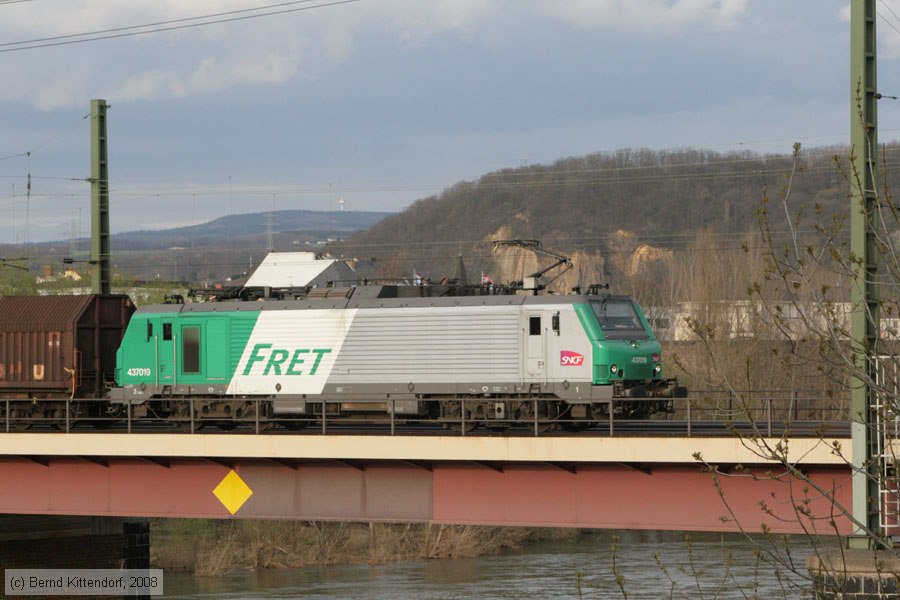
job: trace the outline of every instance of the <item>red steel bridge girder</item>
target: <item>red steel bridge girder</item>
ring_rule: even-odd
[[[0,513],[119,516],[431,522],[461,524],[710,531],[759,531],[763,523],[775,533],[803,533],[813,530],[824,535],[851,533],[850,520],[838,508],[850,509],[850,469],[838,466],[809,466],[804,471],[810,482],[834,495],[828,499],[806,483],[768,468],[712,475],[696,465],[661,464],[633,466],[605,463],[568,464],[370,461],[279,461],[259,459],[222,460],[182,458],[167,460],[62,457],[35,459],[6,456],[0,460]],[[232,470],[253,494],[231,504],[232,513],[213,492]],[[807,517],[794,509],[801,506]]]

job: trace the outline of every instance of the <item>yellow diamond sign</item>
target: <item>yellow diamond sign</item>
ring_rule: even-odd
[[[234,470],[232,468],[212,492],[231,514],[234,515],[248,499],[252,496],[253,492]]]

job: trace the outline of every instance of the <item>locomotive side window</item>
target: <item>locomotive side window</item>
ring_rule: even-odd
[[[153,326],[152,322],[148,320],[147,323],[147,341],[149,341],[153,336]]]
[[[163,341],[172,341],[172,323],[163,323]]]
[[[200,373],[200,328],[195,326],[189,327],[182,327],[182,368],[184,373]]]
[[[529,334],[533,336],[537,335],[541,335],[541,316],[529,316]]]

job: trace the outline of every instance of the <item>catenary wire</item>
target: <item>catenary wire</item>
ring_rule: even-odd
[[[16,42],[10,42],[0,43],[0,47],[17,46],[49,41],[53,41],[111,33],[175,24],[245,13],[260,11],[292,5],[307,4],[317,0],[294,0],[291,1],[251,8],[241,9],[197,16],[155,22],[138,25],[127,26],[79,33],[29,39]]]
[[[333,1],[311,6],[296,7],[267,12],[259,14],[245,15],[213,20],[201,23],[192,23],[162,27],[141,31],[125,32],[78,39],[71,39],[14,47],[0,48],[0,53],[4,53],[66,45],[143,35],[167,31],[172,31],[192,28],[215,24],[239,21],[276,15],[331,7],[359,2],[363,0],[333,0]]]
[[[20,157],[27,156],[41,149],[63,137],[75,129],[91,116],[89,112],[75,122],[54,134],[42,142],[39,143],[28,150],[0,157],[0,161]],[[10,176],[1,176],[5,178]]]

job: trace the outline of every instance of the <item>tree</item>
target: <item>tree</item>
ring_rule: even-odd
[[[33,278],[25,267],[21,266],[19,262],[7,261],[0,261],[0,296],[23,295],[30,295],[36,293],[35,283]]]
[[[830,419],[826,419],[818,433],[823,444],[830,420],[848,420],[866,428],[876,454],[870,462],[855,464],[848,449],[836,444],[831,451],[844,458],[849,469],[863,474],[876,494],[867,510],[880,512],[882,525],[874,527],[858,518],[836,490],[811,479],[790,455],[788,439],[792,426],[789,414],[784,422],[785,435],[773,441],[760,427],[744,431],[734,428],[734,435],[759,456],[777,465],[772,475],[802,482],[807,493],[792,502],[796,519],[805,526],[818,567],[838,590],[845,576],[847,536],[835,526],[837,516],[848,520],[882,550],[864,556],[885,578],[900,565],[900,558],[891,547],[891,536],[900,533],[900,479],[897,475],[897,455],[900,430],[900,279],[900,209],[883,177],[875,198],[872,239],[880,267],[875,276],[880,295],[878,305],[882,318],[878,336],[871,345],[853,343],[850,321],[855,287],[862,285],[866,262],[851,250],[847,211],[830,211],[817,202],[798,202],[792,197],[794,179],[808,167],[798,144],[794,147],[794,166],[775,200],[765,198],[758,212],[762,246],[760,269],[748,286],[749,300],[757,312],[756,336],[774,338],[770,350],[774,362],[764,371],[754,356],[748,355],[746,372],[782,372],[782,383],[798,389],[803,382],[817,379],[823,391],[834,400]],[[732,403],[750,424],[758,408],[741,393],[742,383],[731,370],[719,369],[717,360],[708,362],[730,395]],[[719,351],[716,324],[707,314],[690,318],[690,326],[711,360]],[[849,413],[847,399],[854,385],[868,386],[875,401],[869,415]],[[768,561],[783,568],[793,563],[788,549],[770,538],[758,547]],[[855,171],[847,154],[832,157],[835,165],[845,176],[848,186],[862,186],[863,175]],[[815,514],[809,507],[809,494],[829,499],[830,514]],[[782,233],[773,226],[776,211],[787,228]],[[708,465],[715,479],[718,475],[715,465]],[[762,500],[761,511],[770,510]],[[849,210],[866,210],[853,205]],[[726,508],[730,499],[722,496]]]

